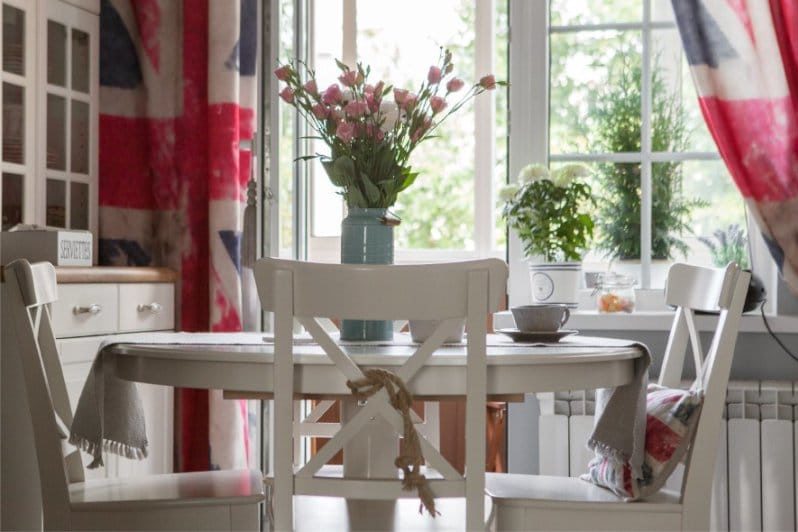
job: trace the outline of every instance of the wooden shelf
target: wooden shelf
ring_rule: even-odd
[[[91,283],[173,283],[177,281],[177,273],[169,268],[159,267],[123,267],[109,266],[75,267],[62,266],[55,268],[58,284]],[[4,280],[4,272],[0,269],[0,280]]]

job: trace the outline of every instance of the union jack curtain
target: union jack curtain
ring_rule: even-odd
[[[790,0],[672,0],[683,44],[697,90],[703,115],[732,177],[754,216],[773,257],[789,286],[798,294],[798,2]]]
[[[241,331],[244,307],[241,277],[241,237],[247,185],[251,172],[251,153],[240,144],[253,138],[256,86],[257,0],[103,0],[101,8],[99,239],[101,264],[142,266],[147,265],[168,266],[179,272],[178,301],[180,324],[184,331]],[[246,467],[250,456],[248,414],[245,402],[223,401],[219,392],[184,390],[179,393],[176,433],[179,447],[177,468],[184,471]]]

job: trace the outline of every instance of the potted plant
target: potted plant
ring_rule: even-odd
[[[467,87],[463,80],[455,76],[452,54],[442,48],[437,64],[430,66],[426,78],[416,90],[396,88],[381,80],[374,83],[369,81],[370,67],[358,63],[354,69],[336,60],[340,72],[339,81],[322,90],[317,83],[314,71],[301,62],[284,64],[273,72],[284,85],[279,97],[298,110],[316,134],[315,138],[325,143],[330,153],[318,153],[299,158],[304,160],[319,159],[330,180],[344,198],[348,213],[342,223],[341,256],[343,263],[364,264],[389,264],[393,262],[393,227],[400,221],[389,212],[400,194],[414,183],[418,176],[411,167],[410,156],[418,145],[434,136],[436,128],[472,98],[506,83],[496,80],[492,74],[485,75],[477,82]],[[342,326],[341,337],[348,340],[382,340],[392,338],[391,322],[345,321]]]
[[[617,163],[599,163],[596,169],[602,185],[597,200],[597,247],[613,260],[639,262],[641,254],[641,203],[640,199],[641,171],[639,164]],[[613,81],[596,94],[591,113],[595,121],[593,144],[598,151],[609,153],[639,152],[641,147],[641,83],[642,70],[638,54],[620,54],[614,63]],[[693,209],[707,204],[699,199],[685,197],[682,188],[682,165],[678,162],[655,162],[651,168],[652,201],[651,212],[651,257],[655,265],[661,265],[658,274],[664,280],[670,260],[678,254],[684,254],[689,250],[681,235],[690,233],[690,215]],[[656,62],[651,74],[651,149],[655,152],[680,152],[688,148],[690,133],[680,102],[670,91]]]
[[[594,223],[589,211],[593,201],[590,187],[582,178],[589,176],[589,170],[583,165],[569,164],[551,172],[543,165],[529,165],[520,172],[518,185],[508,185],[499,194],[504,203],[502,213],[510,228],[515,230],[522,244],[524,253],[529,262],[533,302],[538,303],[576,304],[581,271],[581,261],[593,234]]]

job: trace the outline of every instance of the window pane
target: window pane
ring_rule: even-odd
[[[334,60],[343,58],[343,38],[342,34],[343,22],[343,0],[326,0],[314,3],[314,30],[312,63],[319,86],[323,89],[336,81],[340,73]],[[336,237],[341,235],[341,223],[344,213],[344,202],[331,182],[321,164],[317,159],[308,166],[311,174],[310,209],[311,233],[312,237]],[[329,150],[325,143],[313,140],[311,144],[311,153],[319,153],[329,155]]]
[[[641,34],[637,31],[603,31],[556,34],[551,35],[550,150],[551,154],[603,152],[635,152],[640,150],[641,105],[640,92],[641,82]]]
[[[46,188],[46,225],[58,227],[66,227],[66,184],[63,180],[53,179],[47,179]]]
[[[73,182],[70,185],[70,226],[74,229],[89,229],[89,185],[85,183]]]
[[[550,7],[550,16],[551,24],[555,26],[564,25],[575,25],[609,23],[626,22],[640,22],[642,18],[642,0],[552,0]]]
[[[639,164],[625,163],[593,163],[587,166],[592,170],[592,174],[587,180],[591,187],[595,200],[595,204],[592,211],[595,227],[593,248],[585,258],[584,271],[596,270],[601,271],[606,270],[610,259],[620,263],[629,263],[638,264],[640,260],[640,193],[640,182],[641,168]]]
[[[294,200],[294,149],[294,139],[295,129],[294,112],[292,107],[278,99],[276,103],[279,107],[280,119],[278,135],[279,153],[279,170],[278,211],[279,225],[278,237],[279,242],[273,243],[280,257],[287,258],[294,258],[293,219],[295,209]],[[280,0],[280,26],[279,58],[293,57],[293,23],[294,17],[292,0]]]
[[[3,173],[2,176],[2,230],[4,231],[23,221],[23,190],[24,176],[19,174]]]
[[[48,19],[47,52],[47,83],[63,87],[66,87],[66,61],[67,39],[67,31],[65,26]]]
[[[25,124],[25,113],[24,88],[5,82],[2,85],[3,96],[2,118],[3,122],[2,133],[2,159],[7,162],[24,164]]]
[[[694,86],[678,32],[678,30],[657,30],[652,32],[652,101],[654,116],[653,151],[689,151],[714,152],[716,148],[700,110]],[[680,128],[683,132],[682,138],[677,143],[658,142],[662,124],[656,121],[668,121],[668,128]]]
[[[671,0],[651,0],[651,20],[657,22],[673,22],[675,25],[675,21],[672,4]]]
[[[383,79],[401,88],[416,89],[425,77],[430,66],[438,60],[441,46],[449,48],[453,53],[456,72],[470,80],[474,74],[475,9],[473,0],[410,0],[397,4],[371,0],[359,0],[357,4],[358,22],[358,59],[371,66],[374,79]],[[400,195],[394,211],[403,221],[396,231],[397,248],[474,249],[474,105],[466,105],[436,130],[438,137],[422,144],[412,153],[411,164],[420,174],[414,185]],[[412,28],[412,38],[408,38],[408,28]]]
[[[20,75],[25,75],[25,56],[24,41],[25,19],[25,12],[9,5],[3,3],[3,29],[2,27],[3,37],[2,41],[3,45],[2,53],[3,67],[4,71]]]
[[[507,184],[508,160],[508,152],[507,110],[508,108],[507,91],[500,89],[495,92],[495,161],[493,177],[493,200],[491,205],[496,205],[497,191]],[[494,55],[495,73],[499,79],[509,79],[508,56],[508,35],[509,21],[508,14],[509,2],[505,0],[497,0],[496,4],[495,27],[495,51]],[[501,208],[495,208],[494,249],[504,252],[506,248],[506,224],[501,215]]]
[[[62,170],[66,170],[66,100],[62,97],[51,94],[47,94],[47,126],[46,137],[47,157],[46,166],[51,169]]]
[[[89,34],[72,28],[72,57],[71,80],[72,89],[80,92],[89,93],[89,88],[90,67],[89,64]]]
[[[70,164],[72,172],[84,174],[89,174],[89,104],[72,99],[71,128],[70,140],[71,156]]]
[[[696,206],[689,214],[688,223],[691,233],[684,238],[687,248],[687,261],[695,263],[721,267],[732,261],[738,262],[746,268],[749,264],[744,200],[734,184],[723,162],[719,161],[691,161],[682,163],[684,179],[684,195],[688,198],[703,199],[703,205]]]

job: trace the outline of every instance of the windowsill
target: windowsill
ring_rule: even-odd
[[[608,314],[595,311],[579,310],[572,312],[566,327],[574,329],[587,331],[610,330],[655,331],[670,331],[674,315],[674,311],[639,311],[629,314],[622,313]],[[768,315],[768,322],[775,333],[798,334],[798,316],[784,316]],[[740,332],[749,333],[768,333],[759,311],[753,311],[742,316],[740,328]],[[494,315],[494,325],[496,329],[514,327],[514,321],[509,311],[502,311]],[[717,318],[712,316],[697,316],[697,324],[700,331],[714,331],[715,323]]]

